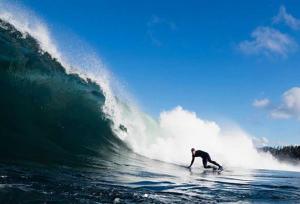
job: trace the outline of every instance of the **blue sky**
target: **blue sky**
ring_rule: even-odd
[[[300,2],[296,0],[284,1],[266,0],[254,1],[149,1],[115,1],[89,0],[83,1],[75,0],[71,1],[45,0],[23,0],[18,2],[33,10],[39,16],[46,21],[53,33],[58,36],[67,33],[77,36],[96,50],[113,73],[124,83],[139,102],[145,111],[157,117],[162,110],[167,110],[179,105],[189,110],[195,111],[201,118],[218,121],[229,120],[235,121],[248,132],[258,137],[266,137],[273,144],[291,144],[300,143],[300,73]]]

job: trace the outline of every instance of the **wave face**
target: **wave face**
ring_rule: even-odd
[[[89,79],[85,80],[76,74],[68,74],[63,66],[47,52],[42,51],[37,41],[29,35],[20,32],[7,22],[0,20],[0,85],[1,89],[0,112],[0,159],[5,160],[23,160],[36,161],[44,163],[53,162],[61,162],[65,164],[77,160],[82,157],[91,156],[103,157],[109,152],[114,152],[121,148],[126,148],[126,146],[113,132],[111,128],[112,121],[108,119],[102,111],[105,101],[105,96],[100,87]]]

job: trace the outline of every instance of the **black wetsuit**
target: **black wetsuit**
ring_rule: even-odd
[[[209,162],[219,167],[220,168],[222,168],[221,165],[220,165],[216,162],[211,160],[210,155],[206,152],[200,150],[196,150],[198,151],[195,151],[195,153],[192,157],[192,161],[191,162],[190,167],[193,165],[195,157],[201,157],[202,159],[203,164],[204,168],[213,168],[212,166],[208,165],[207,166],[207,162]]]

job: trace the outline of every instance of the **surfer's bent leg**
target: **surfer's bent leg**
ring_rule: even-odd
[[[220,166],[216,161],[212,161],[209,155],[208,156],[207,161],[219,167],[220,168],[221,168],[221,164]]]
[[[205,157],[206,158],[202,158],[203,166],[203,167],[207,169],[210,168],[214,168],[212,166],[208,165],[207,164],[208,159]]]

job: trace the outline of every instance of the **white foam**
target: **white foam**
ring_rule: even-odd
[[[278,162],[274,157],[267,153],[259,153],[254,144],[251,136],[237,126],[225,127],[220,127],[216,122],[204,120],[198,117],[196,113],[185,110],[179,106],[169,111],[165,111],[161,113],[158,121],[153,120],[148,116],[136,109],[128,110],[124,113],[123,122],[128,129],[128,134],[122,138],[130,144],[134,151],[150,158],[188,166],[191,160],[190,148],[194,147],[209,152],[213,160],[215,160],[227,166],[260,169],[271,169],[284,170],[299,171],[300,167]],[[195,164],[201,166],[201,159]]]

